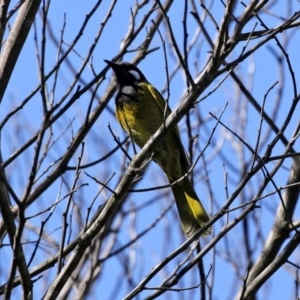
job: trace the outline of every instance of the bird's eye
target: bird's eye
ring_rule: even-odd
[[[129,73],[134,77],[136,81],[140,81],[141,80],[141,76],[140,75],[137,71],[133,70],[131,70],[127,72]]]

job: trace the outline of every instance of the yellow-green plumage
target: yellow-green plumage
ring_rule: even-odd
[[[113,69],[116,75],[119,86],[119,91],[116,100],[116,115],[119,122],[123,128],[141,149],[162,124],[164,119],[172,112],[169,107],[165,108],[166,102],[161,95],[146,79],[139,69],[133,65],[128,63],[115,63],[106,61]],[[184,176],[186,177],[171,187],[172,189],[180,217],[183,229],[188,236],[192,235],[195,231],[204,225],[210,219],[194,190],[188,176]],[[177,126],[166,133],[162,141],[156,146],[153,158],[160,166],[165,173],[170,183],[174,182],[186,174],[189,169],[189,163],[182,144]],[[209,234],[212,229],[208,229],[204,234]]]

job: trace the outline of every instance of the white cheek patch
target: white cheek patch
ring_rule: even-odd
[[[134,77],[136,81],[140,81],[141,80],[141,76],[140,75],[137,71],[133,70],[130,70],[129,73]]]

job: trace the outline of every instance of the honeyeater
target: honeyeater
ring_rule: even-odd
[[[119,123],[126,132],[137,145],[142,148],[163,123],[164,119],[170,115],[171,111],[163,97],[154,86],[149,83],[141,71],[133,64],[126,62],[118,63],[106,60],[105,61],[113,70],[116,76],[118,86],[118,90],[116,98],[116,116]],[[155,148],[153,159],[162,169],[171,183],[183,177],[183,179],[171,186],[181,221],[182,226],[187,236],[191,236],[195,231],[203,226],[210,219],[198,197],[188,177],[189,176],[182,177],[189,172],[190,165],[180,137],[178,127],[176,126],[169,130]],[[212,233],[210,227],[204,234]]]

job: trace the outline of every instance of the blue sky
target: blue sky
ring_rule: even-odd
[[[278,111],[276,123],[280,128],[285,118],[293,98],[291,78],[285,61],[283,78],[279,74],[278,62],[272,52],[280,53],[275,41],[271,41],[236,68],[236,72],[242,79],[260,105],[269,88],[278,80],[278,85],[269,93],[265,107],[266,112]],[[128,267],[132,274],[133,286],[139,282],[150,270],[184,241],[174,206],[170,212],[146,235],[125,252],[132,258]],[[246,100],[229,76],[218,90],[197,106],[191,120],[196,123],[195,115],[199,113],[204,120],[211,118],[209,113],[219,116],[228,102],[222,121],[234,131],[241,134],[239,116],[245,116],[245,140],[254,148],[261,117]],[[211,215],[226,202],[224,167],[228,173],[228,187],[230,195],[242,179],[219,156],[215,157],[216,149],[213,143],[206,149],[205,158],[210,162],[205,173],[201,167],[195,177],[195,189]],[[1,119],[24,99],[39,83],[34,35],[32,30],[21,54],[2,103],[0,114]],[[239,244],[243,244],[241,224],[228,233],[227,241],[221,241],[214,250],[220,255],[215,260],[214,289],[213,299],[232,299],[241,283],[241,279],[234,276],[233,264],[225,255],[228,244],[231,256],[241,265],[245,255],[244,251],[239,252]],[[121,232],[116,247],[126,243],[136,234],[149,226],[172,201],[172,195],[164,190],[144,193],[132,193],[128,198],[123,211],[129,210],[133,206],[140,206],[155,197],[155,201],[137,215],[129,214],[120,227]],[[43,119],[41,97],[38,93],[25,107],[7,123],[2,132],[2,147],[4,161],[29,138],[37,131]],[[119,1],[93,54],[92,64],[97,74],[105,67],[104,59],[111,59],[119,53],[121,41],[127,31],[130,15],[130,2]],[[121,139],[126,136],[111,113],[114,109],[114,102],[112,98],[107,109],[101,116],[85,140],[84,163],[90,162],[102,156],[115,146],[108,124]],[[91,95],[87,93],[77,101],[53,128],[53,136],[58,137],[61,132],[67,130],[60,141],[53,146],[49,156],[42,164],[40,173],[66,150],[72,138],[84,121]],[[71,43],[83,21],[94,3],[77,1],[52,2],[49,14],[50,24],[58,39],[66,12],[66,24],[64,42]],[[119,262],[127,257],[120,255],[112,258],[104,265],[101,280],[92,290],[93,298],[100,295],[102,299],[120,299],[130,291],[129,287],[121,284],[124,273]],[[161,91],[166,85],[166,76],[162,43],[157,33],[149,48],[160,47],[140,63],[139,67],[151,83]],[[69,59],[77,71],[90,47],[111,2],[104,0],[88,25]],[[265,294],[271,299],[295,299],[294,283],[289,268],[280,269],[258,294],[258,299],[264,299]],[[123,173],[124,161],[122,152],[118,151],[103,165],[97,165],[85,171],[104,182],[115,172],[115,176],[108,185],[114,189]],[[7,168],[7,174],[18,196],[22,195],[28,179],[28,161],[32,161],[33,146]],[[253,222],[254,216],[259,219],[262,237],[266,237],[273,223],[274,212],[280,200],[276,195],[263,200],[261,211],[248,217]],[[88,183],[89,187],[83,187],[74,200],[81,209],[78,213],[84,218],[89,202],[97,193],[99,186],[81,172],[80,183]],[[238,156],[228,139],[230,134],[219,124],[214,137],[214,143],[223,143],[222,152],[237,170],[243,158]],[[193,77],[198,74],[194,64],[197,60],[198,68],[202,69],[207,61],[209,48],[203,39],[199,39],[189,58],[190,70]],[[167,183],[164,175],[155,163],[150,163],[140,183],[134,188],[143,188]],[[170,108],[176,107],[187,89],[182,71],[176,75],[170,84]],[[294,69],[296,81],[299,82],[298,57],[299,30],[293,29],[288,32],[292,37],[290,43],[286,44],[286,50]],[[181,50],[182,50],[182,5],[177,1],[168,14]],[[58,84],[53,101],[58,101],[75,77],[66,64],[59,71]],[[28,215],[33,214],[46,207],[57,196],[61,182],[58,180],[40,200],[27,211]],[[194,128],[194,134],[199,134],[198,145],[194,154],[198,155],[205,146],[216,122],[212,119],[205,123],[205,128]],[[60,235],[61,218],[65,205],[63,201],[57,208],[51,222],[46,226],[46,230],[59,241]],[[234,202],[233,207],[239,205],[243,199],[250,201],[264,178],[259,173],[245,189],[245,193]],[[149,286],[159,285],[186,256],[186,252],[167,266],[162,273],[150,282]],[[46,59],[46,74],[56,60],[57,51],[47,34]],[[165,293],[160,299],[199,299],[198,291],[185,291],[180,294],[173,292]],[[287,160],[275,178],[278,186],[285,186],[292,160]],[[263,239],[257,238],[257,228],[250,228],[254,261],[260,251]],[[291,15],[283,2],[279,2],[273,7],[269,11],[283,17]],[[198,282],[197,271],[180,281],[179,287],[187,287]],[[299,109],[297,109],[285,134],[289,140],[299,120]],[[215,2],[210,10],[219,24],[223,13],[221,2]],[[264,22],[271,27],[282,23],[281,19],[266,12],[263,16]],[[131,48],[137,47],[147,35],[154,13]],[[96,94],[100,100],[111,81],[111,70]],[[167,53],[170,72],[176,65],[178,60],[168,47]],[[87,67],[81,76],[82,84],[94,78],[92,70]],[[179,124],[183,142],[187,145],[186,123],[184,117]],[[188,23],[189,41],[193,37],[197,25],[191,17]],[[282,99],[278,107],[274,107],[280,84],[284,84]],[[216,31],[212,23],[207,20],[206,24],[212,39],[216,40]],[[237,57],[246,43],[241,43],[229,57],[228,61]],[[214,234],[218,233],[227,219],[223,218],[214,225]],[[224,76],[219,76],[203,94],[206,94],[219,84]],[[206,271],[212,263],[212,252],[204,257]],[[97,200],[97,204],[107,200],[110,194],[107,190]],[[279,142],[272,155],[280,155],[284,148]],[[35,264],[44,260],[47,249],[36,257]],[[135,52],[124,55],[124,60],[129,61],[135,56]],[[69,164],[76,165],[80,148]],[[244,158],[251,159],[251,153],[244,148]],[[207,179],[212,186],[213,200],[207,187]],[[291,1],[293,10],[299,10],[299,3]],[[299,252],[293,255],[294,263],[299,263]],[[31,220],[36,226],[45,216]],[[244,29],[251,31],[256,22],[252,22]],[[284,45],[287,37],[283,34],[278,36]],[[140,300],[153,292],[148,291],[141,294]],[[237,4],[237,17],[244,10]],[[161,24],[160,29],[166,39],[165,26]],[[9,254],[4,253],[1,259],[1,266]],[[65,174],[67,183],[72,182],[71,175]],[[247,49],[256,44],[255,40],[249,42]],[[245,276],[247,264],[239,274]],[[268,126],[264,123],[262,133],[267,132]],[[51,270],[47,276],[53,277],[56,270]],[[39,17],[36,23],[37,29],[42,24]],[[151,4],[144,7],[144,14],[149,10]],[[231,136],[236,147],[242,146]],[[270,185],[264,193],[275,190]],[[229,219],[233,219],[238,211],[230,214]],[[136,23],[144,16],[140,12]],[[271,170],[275,163],[270,163],[267,167]],[[209,241],[209,237],[203,240],[203,246]],[[67,184],[61,191],[67,193]],[[298,207],[295,216],[300,216]],[[49,90],[53,80],[49,80]],[[294,146],[299,148],[299,140]],[[128,151],[133,155],[131,146]],[[257,23],[257,30],[262,28]],[[28,251],[33,251],[29,244]]]

